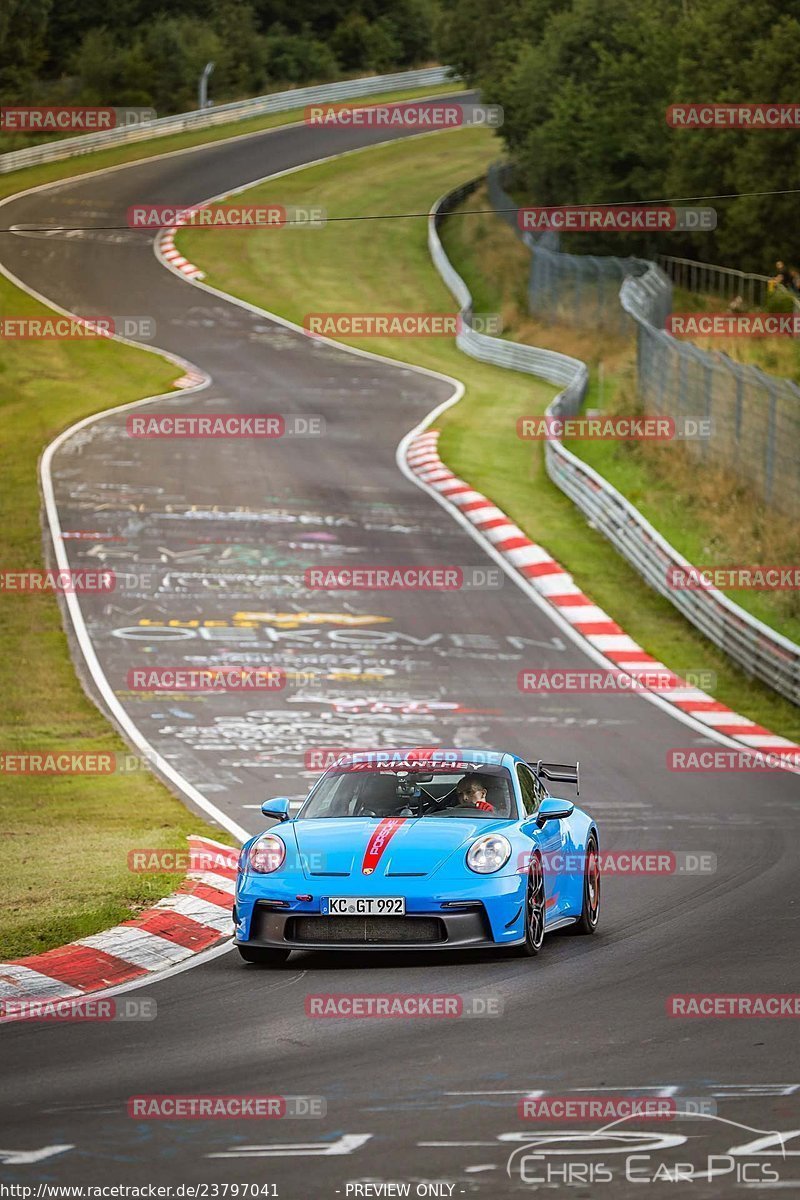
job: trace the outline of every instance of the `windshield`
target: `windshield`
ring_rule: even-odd
[[[470,764],[458,764],[465,769],[401,770],[354,767],[335,768],[323,777],[298,815],[299,819],[355,817],[462,817],[509,818],[515,814],[510,775],[504,767],[481,765],[472,770]]]

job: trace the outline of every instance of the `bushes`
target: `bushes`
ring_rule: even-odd
[[[311,80],[323,82],[333,79],[340,73],[340,65],[335,54],[326,43],[314,38],[308,26],[300,34],[290,34],[284,25],[276,24],[270,30],[266,38],[266,70],[269,78],[289,84],[301,84]]]
[[[198,76],[208,60],[215,63],[209,91],[217,103],[287,86],[327,81],[348,73],[392,71],[433,59],[439,0],[354,0],[346,6],[321,0],[176,0],[153,13],[147,0],[7,0],[0,7],[0,100],[4,103],[56,103],[154,107],[160,116],[196,108]]]
[[[470,81],[482,88],[484,101],[503,104],[506,119],[501,133],[525,191],[540,204],[611,203],[673,197],[737,197],[704,202],[718,207],[718,227],[713,233],[669,234],[669,253],[722,262],[760,273],[778,259],[793,261],[798,257],[795,195],[755,194],[792,188],[800,170],[798,130],[671,129],[665,119],[669,104],[701,102],[796,102],[797,63],[800,59],[800,0],[761,0],[747,5],[738,0],[613,0],[498,0],[488,21],[482,0],[445,0],[441,48],[444,60],[460,67]],[[652,253],[648,239],[611,240],[592,237],[591,253]],[[587,251],[586,239],[575,238],[567,248]]]

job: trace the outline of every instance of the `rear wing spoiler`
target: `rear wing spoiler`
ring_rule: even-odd
[[[576,788],[576,793],[580,796],[579,762],[573,765],[569,764],[545,762],[539,759],[537,762],[528,763],[538,778],[553,782],[564,782],[574,784]]]

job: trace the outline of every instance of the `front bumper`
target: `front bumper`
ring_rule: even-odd
[[[289,949],[363,950],[367,948],[386,950],[412,950],[496,947],[520,942],[524,936],[523,919],[525,879],[517,875],[473,881],[460,879],[450,884],[442,880],[435,892],[429,887],[426,895],[406,894],[406,917],[360,918],[322,915],[321,906],[322,895],[403,895],[403,879],[381,879],[381,887],[365,889],[363,879],[325,879],[321,894],[298,900],[295,882],[244,875],[238,881],[234,911],[235,945]]]

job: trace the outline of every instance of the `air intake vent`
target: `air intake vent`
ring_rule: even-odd
[[[439,918],[419,917],[374,917],[340,916],[336,917],[298,916],[287,922],[285,937],[287,941],[318,945],[350,943],[357,944],[439,943],[447,940],[443,923]]]

